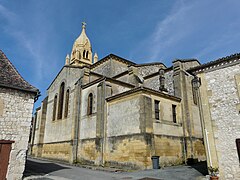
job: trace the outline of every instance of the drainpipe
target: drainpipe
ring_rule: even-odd
[[[193,86],[195,89],[197,93],[196,92],[197,98],[197,102],[199,110],[199,113],[201,125],[203,138],[204,142],[206,142],[205,149],[206,154],[207,158],[208,159],[211,166],[212,166],[212,161],[211,157],[210,148],[208,137],[208,132],[206,128],[205,127],[202,105],[201,98],[200,89],[201,83],[201,79],[199,78],[195,75],[193,80],[192,81]]]
[[[209,159],[210,165],[212,168],[212,163],[210,151],[210,147],[208,139],[208,132],[206,128],[205,131],[206,135],[204,136],[206,136],[206,140],[208,152]]]

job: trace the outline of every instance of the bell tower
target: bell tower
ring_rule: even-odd
[[[80,35],[75,41],[73,45],[73,46],[70,59],[70,65],[82,66],[87,65],[91,65],[92,63],[92,49],[90,41],[86,34],[86,24],[84,21],[82,24],[82,31]]]

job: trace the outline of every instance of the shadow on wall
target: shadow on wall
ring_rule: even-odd
[[[191,167],[192,168],[193,168],[205,176],[209,174],[208,173],[207,162],[205,161],[201,161],[203,162],[199,162],[195,164],[190,165]]]
[[[56,171],[63,169],[69,169],[69,168],[58,165],[54,163],[50,163],[46,162],[46,163],[34,161],[35,160],[27,160],[26,163],[25,170],[23,176],[23,177],[27,177],[35,175],[43,175]]]

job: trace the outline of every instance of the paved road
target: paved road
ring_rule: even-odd
[[[24,175],[24,180],[38,179],[45,180],[186,180],[203,179],[203,175],[205,174],[206,170],[204,164],[195,165],[194,167],[186,166],[182,166],[168,167],[163,169],[155,170],[148,170],[132,172],[111,172],[95,170],[62,164],[28,158]]]

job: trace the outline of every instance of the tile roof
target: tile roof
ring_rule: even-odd
[[[233,64],[233,62],[238,62],[239,64],[240,57],[240,53],[235,53],[237,54],[234,54],[224,57],[218,59],[213,61],[211,61],[201,65],[188,69],[188,72],[199,72],[207,70],[209,70],[209,68],[213,69],[220,66],[226,65],[230,63],[231,64]]]
[[[33,86],[31,85],[25,80],[22,77],[19,73],[14,66],[2,51],[1,49],[0,52],[0,86],[26,91],[31,92],[38,94],[39,94],[39,90]]]
[[[90,66],[91,68],[92,69],[105,62],[105,61],[109,61],[108,60],[113,58],[114,59],[124,63],[128,65],[135,65],[137,64],[129,60],[123,58],[114,54],[110,54],[108,55],[97,62],[93,64]]]

